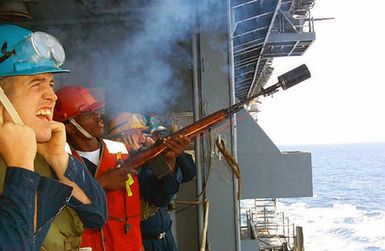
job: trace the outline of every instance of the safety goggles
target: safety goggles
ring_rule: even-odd
[[[14,55],[16,62],[20,58],[20,62],[22,62],[27,58],[32,61],[28,63],[36,63],[48,60],[53,63],[58,67],[64,63],[65,59],[65,53],[63,48],[60,42],[53,36],[47,33],[43,32],[34,32],[29,36],[17,43],[13,49],[17,52]]]

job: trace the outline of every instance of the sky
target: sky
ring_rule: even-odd
[[[377,142],[385,142],[385,116],[383,115],[385,106],[385,64],[381,61],[385,60],[385,51],[384,44],[385,37],[384,18],[385,0],[317,0],[312,12],[314,18],[334,17],[334,20],[321,21],[315,22],[316,39],[302,57],[275,58],[273,65],[275,70],[267,86],[276,83],[278,76],[304,63],[307,65],[312,75],[310,79],[286,91],[280,91],[272,97],[266,97],[262,99],[261,111],[258,117],[258,123],[277,145],[328,144]]]

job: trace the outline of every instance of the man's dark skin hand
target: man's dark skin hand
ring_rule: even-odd
[[[187,145],[191,142],[190,138],[183,135],[168,137],[163,139],[163,143],[167,146],[167,151],[165,152],[166,158],[167,163],[171,171],[174,172],[176,163],[176,157],[182,154],[185,150]],[[137,175],[137,171],[133,169],[128,170],[125,166],[124,168],[118,168],[110,170],[105,173],[101,176],[97,178],[100,184],[107,190],[121,189],[125,187],[125,182],[127,179],[127,174],[132,173]]]
[[[96,178],[97,180],[102,186],[105,190],[111,190],[124,189],[126,185],[125,186],[125,182],[128,178],[128,174],[137,174],[137,171],[133,169],[125,168],[113,168],[115,169],[111,169],[104,173],[100,176]]]

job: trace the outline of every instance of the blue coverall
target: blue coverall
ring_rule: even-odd
[[[141,221],[141,228],[143,241],[143,245],[146,251],[177,251],[176,243],[172,235],[171,228],[172,223],[168,209],[168,204],[177,192],[181,183],[191,181],[196,175],[196,167],[191,155],[184,153],[176,158],[176,170],[174,174],[170,174],[164,177],[160,180],[157,180],[151,169],[147,167],[140,171],[138,176],[140,185],[141,197],[151,204],[160,208],[157,213],[146,220]]]

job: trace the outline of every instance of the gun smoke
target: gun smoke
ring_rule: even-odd
[[[195,7],[189,1],[167,0],[159,3],[129,12],[125,15],[130,16],[131,22],[103,22],[91,24],[85,24],[53,30],[54,34],[60,39],[67,53],[67,61],[65,65],[73,73],[61,75],[58,79],[59,85],[80,84],[88,87],[97,95],[104,92],[105,97],[100,97],[107,102],[107,114],[113,114],[123,111],[130,111],[143,113],[152,112],[161,113],[167,110],[170,106],[181,105],[182,97],[186,95],[186,85],[191,85],[191,52],[190,43],[194,18],[193,17]],[[191,107],[193,99],[187,99],[188,104],[183,106]],[[101,93],[98,87],[105,90]]]

